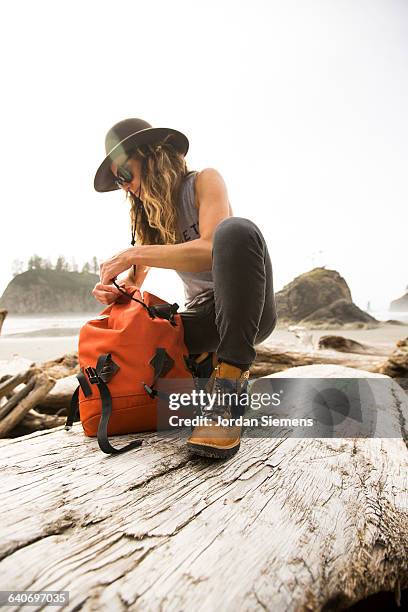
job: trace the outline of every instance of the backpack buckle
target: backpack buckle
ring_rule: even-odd
[[[143,383],[143,386],[148,395],[152,398],[154,398],[157,394],[157,390],[153,388],[145,383]]]
[[[99,379],[98,373],[97,373],[96,369],[90,366],[90,367],[85,368],[85,373],[86,373],[91,384],[93,384],[98,383]]]
[[[112,359],[111,354],[106,355],[106,359],[101,361],[99,359],[96,367],[99,377],[103,382],[108,383],[120,368]]]

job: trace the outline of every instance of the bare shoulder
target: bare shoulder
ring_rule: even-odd
[[[213,198],[218,199],[220,198],[228,200],[228,196],[226,184],[220,172],[216,169],[211,167],[207,167],[198,172],[195,179],[195,185],[196,205],[198,209],[201,201],[207,198]]]
[[[226,189],[225,181],[219,171],[211,167],[207,167],[198,172],[196,176],[196,188],[198,194],[209,188],[216,189]]]

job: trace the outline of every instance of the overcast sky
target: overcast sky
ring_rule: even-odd
[[[404,0],[294,0],[119,2],[55,2],[40,0],[8,3],[2,7],[0,42],[2,62],[1,165],[3,174],[0,291],[10,282],[13,259],[27,260],[32,253],[55,260],[60,253],[81,263],[95,255],[102,260],[129,246],[128,210],[123,193],[99,194],[93,190],[93,176],[104,156],[104,134],[115,122],[128,117],[141,117],[155,126],[172,127],[184,132],[191,142],[187,160],[190,169],[215,168],[224,176],[235,215],[255,220],[264,233],[271,254],[276,291],[301,273],[321,264],[339,271],[349,284],[354,301],[362,307],[386,308],[391,300],[403,294],[408,281],[407,259],[408,63],[408,6]],[[182,300],[182,284],[171,270],[154,270],[144,287],[167,299]]]

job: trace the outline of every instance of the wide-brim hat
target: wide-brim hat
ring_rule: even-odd
[[[147,122],[141,119],[135,118],[129,118],[116,123],[107,133],[105,139],[105,148],[106,156],[96,172],[94,180],[94,187],[97,192],[106,192],[119,189],[114,181],[114,176],[110,167],[115,158],[123,154],[129,155],[136,147],[145,144],[153,144],[161,142],[165,137],[169,136],[168,142],[173,145],[175,149],[186,156],[189,146],[189,142],[186,136],[182,133],[174,129],[166,128],[154,128]]]

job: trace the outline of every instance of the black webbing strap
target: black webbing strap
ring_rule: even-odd
[[[98,427],[97,438],[100,449],[107,454],[119,454],[141,445],[143,440],[136,440],[120,448],[113,447],[109,442],[107,433],[109,420],[112,413],[112,398],[109,390],[107,384],[120,368],[112,359],[110,354],[103,354],[98,357],[96,368],[90,367],[85,368],[86,378],[82,371],[77,375],[80,385],[74,392],[71,399],[71,403],[68,416],[66,422],[65,429],[70,429],[78,413],[78,398],[79,388],[81,387],[86,397],[92,394],[91,385],[96,384],[100,395],[102,407],[101,416]]]
[[[65,425],[65,429],[68,430],[72,428],[73,422],[79,418],[79,406],[78,399],[79,389],[81,388],[86,398],[92,395],[92,391],[87,379],[83,372],[82,367],[80,371],[76,376],[79,382],[79,385],[74,392],[71,398],[70,406],[67,417]]]
[[[81,387],[85,397],[88,397],[93,394],[87,378],[84,373],[82,369],[81,369],[79,373],[77,374],[77,378]]]
[[[97,438],[100,449],[107,454],[119,454],[141,445],[143,440],[136,440],[120,448],[116,448],[111,445],[108,439],[108,425],[112,412],[112,398],[109,390],[107,384],[120,368],[111,358],[111,354],[103,354],[98,357],[97,363],[95,368],[91,367],[86,368],[86,373],[91,384],[96,384],[99,391],[102,405],[101,416],[98,427]]]
[[[65,425],[65,430],[70,430],[72,427],[74,421],[77,420],[79,406],[78,401],[79,385],[75,390],[71,398],[70,406],[66,420]]]
[[[119,454],[140,446],[141,446],[143,441],[139,439],[132,442],[120,448],[116,448],[111,445],[108,439],[108,432],[107,434],[108,425],[112,412],[112,400],[110,392],[105,382],[100,377],[96,383],[100,394],[102,405],[102,413],[97,432],[97,438],[100,449],[107,454]]]

